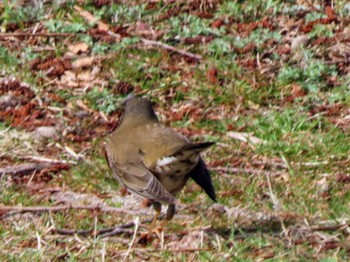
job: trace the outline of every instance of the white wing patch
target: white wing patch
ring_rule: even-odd
[[[169,157],[164,157],[158,160],[156,165],[160,167],[163,167],[168,165],[176,161],[178,161],[178,159],[176,157],[172,156],[167,156]]]

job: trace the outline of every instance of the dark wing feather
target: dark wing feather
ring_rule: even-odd
[[[196,167],[189,172],[189,176],[203,189],[212,200],[216,202],[216,195],[215,190],[213,186],[211,177],[209,172],[204,162],[201,157],[200,157]]]

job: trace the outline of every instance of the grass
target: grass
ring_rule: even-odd
[[[59,6],[47,3],[36,9],[36,16],[28,15],[28,7],[0,4],[0,27],[3,32],[32,32],[36,27],[37,33],[72,33],[70,37],[9,37],[0,39],[0,87],[0,167],[6,167],[31,161],[22,158],[30,156],[75,161],[68,170],[54,169],[22,176],[6,175],[0,178],[0,205],[15,206],[56,206],[58,193],[73,192],[76,197],[86,194],[91,201],[96,198],[110,206],[130,210],[145,210],[140,219],[148,218],[151,211],[129,202],[132,197],[122,198],[119,185],[109,173],[103,150],[104,137],[115,127],[121,113],[122,102],[127,94],[120,83],[127,83],[134,87],[134,92],[150,97],[157,105],[156,110],[162,121],[196,141],[211,140],[217,144],[203,156],[212,172],[213,182],[217,192],[219,205],[214,205],[191,181],[179,195],[178,213],[165,231],[165,250],[161,250],[161,244],[157,239],[145,246],[136,243],[128,256],[128,260],[177,261],[310,261],[344,261],[349,259],[348,231],[336,226],[331,230],[324,230],[322,220],[331,225],[349,222],[349,104],[348,52],[339,43],[344,44],[340,34],[344,32],[345,2],[337,3],[334,10],[337,20],[327,23],[326,7],[322,6],[297,5],[294,1],[193,1],[169,3],[140,1],[114,4],[111,0],[100,6],[96,1],[79,2],[69,1]],[[129,222],[134,216],[87,210],[69,210],[60,212],[27,213],[0,217],[0,261],[58,260],[79,261],[85,260],[108,261],[123,259],[132,238],[132,233],[108,238],[53,234],[51,228],[73,229],[102,229]],[[93,63],[77,68],[66,68],[60,73],[49,75],[60,66],[52,59],[45,65],[39,63],[39,69],[31,64],[36,58],[55,58],[73,61],[92,56],[96,57]],[[145,46],[139,38],[147,38],[203,56],[200,62],[164,48]],[[14,78],[21,82],[27,82],[36,95],[34,99],[26,98],[23,89],[6,91],[5,78]],[[34,141],[32,134],[38,126],[55,126],[60,136],[43,141]],[[231,131],[251,134],[264,142],[254,145],[234,139],[228,135]],[[296,50],[289,50],[293,38],[305,34],[310,41]],[[109,39],[101,32],[96,32],[97,19],[106,23],[115,38]],[[80,42],[88,43],[88,51],[74,53],[67,51]],[[75,9],[75,4],[91,13],[96,20],[88,19]],[[17,106],[5,105],[8,94],[19,100]],[[33,107],[28,112],[23,109],[31,103]],[[300,20],[299,31],[292,31]]]

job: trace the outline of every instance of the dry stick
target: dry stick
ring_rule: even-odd
[[[3,168],[0,168],[0,178],[5,175],[9,175],[7,174],[14,175],[25,175],[29,173],[31,173],[35,171],[40,171],[46,168],[51,167],[55,165],[55,163],[47,163],[43,162],[45,163],[29,163],[12,166]]]
[[[10,206],[0,206],[0,213],[5,213],[4,215],[0,217],[1,218],[18,213],[24,213],[29,212],[33,213],[40,212],[55,212],[75,209],[78,210],[89,210],[96,211],[113,213],[126,214],[134,215],[138,215],[141,213],[128,210],[106,206],[86,205],[76,205],[78,206],[70,205],[63,205],[61,206],[38,206],[32,207]]]
[[[0,38],[13,37],[67,37],[72,36],[77,34],[69,33],[26,33],[22,32],[24,33],[0,33]]]
[[[309,0],[305,0],[306,3],[308,7],[311,7],[309,8],[313,11],[321,12],[323,11],[319,8],[315,7],[313,3],[311,3],[313,2]]]
[[[250,162],[254,165],[261,165],[277,168],[285,169],[289,168],[283,163],[277,162],[261,161],[259,160],[255,160]]]
[[[157,253],[165,251],[172,252],[180,252],[178,253],[185,252],[193,252],[206,251],[210,252],[215,250],[208,248],[192,248],[174,249],[166,249],[162,250],[158,249],[154,249],[149,247],[147,249],[143,248],[134,248],[134,251],[139,252],[146,252]],[[118,254],[126,252],[126,250],[116,250],[115,253],[119,253]]]
[[[65,235],[80,235],[87,236],[85,235],[101,236],[102,238],[123,234],[131,235],[135,232],[132,230],[128,230],[128,228],[135,226],[135,220],[128,222],[124,224],[118,225],[114,227],[109,228],[105,228],[95,231],[94,229],[80,230],[75,230],[63,229],[55,228],[51,230],[51,232],[60,234]],[[141,221],[141,224],[150,222],[153,220],[151,219],[148,219]]]
[[[146,45],[157,46],[171,51],[176,52],[180,54],[197,60],[201,60],[202,58],[202,56],[197,54],[194,54],[185,50],[176,48],[167,44],[157,41],[145,39],[146,38],[141,38],[140,40]]]
[[[212,249],[206,248],[184,248],[182,249],[164,249],[164,251],[175,252],[192,252],[207,251],[213,251]]]
[[[283,172],[277,172],[268,171],[257,169],[236,168],[234,168],[236,167],[212,167],[211,170],[237,174],[242,174],[242,173],[246,174],[259,175],[266,175],[275,176],[279,176],[283,174]]]
[[[270,180],[270,176],[269,174],[265,174],[267,182],[270,195],[271,201],[273,205],[274,210],[280,211],[281,209],[280,203],[274,193],[273,194],[272,185]]]
[[[94,231],[93,229],[81,230],[73,230],[65,229],[55,228],[51,230],[52,233],[56,233],[64,235],[84,235],[82,236],[90,235],[97,236],[102,235],[102,237],[106,237],[103,233],[107,229],[102,229],[95,232]],[[118,235],[122,234],[131,235],[133,234],[133,230],[129,230],[124,228],[116,227],[115,227],[111,233],[113,233],[113,235]],[[112,235],[107,235],[110,236]]]
[[[318,226],[311,226],[311,229],[313,232],[318,231],[331,231],[342,230],[349,227],[350,225],[350,224],[346,223],[344,224],[334,225]]]
[[[72,160],[68,160],[54,159],[38,156],[20,156],[17,158],[25,160],[31,160],[35,161],[48,163],[55,164],[76,164],[77,162]]]
[[[271,200],[273,204],[275,211],[276,209],[279,211],[281,210],[281,206],[279,201],[274,193],[273,194],[272,186],[269,174],[266,174],[266,177],[269,190]],[[291,243],[291,240],[288,235],[284,222],[282,218],[278,216],[277,218],[279,219],[283,232],[289,243]]]
[[[9,213],[5,213],[1,218],[18,213],[31,212],[55,212],[59,211],[75,209],[92,210],[97,210],[102,212],[121,213],[135,215],[139,215],[139,213],[127,210],[123,210],[118,208],[99,206],[80,206],[64,205],[66,206],[47,207],[49,206],[33,207],[18,207],[0,206],[0,213],[5,212],[11,212]],[[135,225],[133,220],[125,224],[110,228],[101,229],[96,232],[92,229],[84,230],[78,230],[60,229],[56,228],[52,230],[52,232],[64,235],[88,235],[92,234],[96,236],[97,235],[101,235],[101,237],[107,237],[116,235],[125,234],[132,235],[133,231],[126,229]],[[146,223],[151,221],[151,219],[147,219],[141,222]]]
[[[137,217],[134,219],[134,223],[135,227],[133,236],[132,241],[131,241],[128,249],[122,261],[126,261],[126,260],[130,253],[133,245],[134,245],[136,238],[137,233],[139,226],[139,217]]]

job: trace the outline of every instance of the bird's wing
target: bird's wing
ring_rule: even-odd
[[[114,174],[118,181],[128,188],[132,192],[143,197],[160,202],[171,204],[175,203],[176,200],[174,196],[166,190],[156,177],[145,166],[142,162],[141,155],[139,154],[134,154],[134,156],[128,156],[128,161],[124,163],[117,163],[113,155],[106,150],[106,157],[109,165]]]
[[[181,146],[177,148],[176,149],[172,155],[172,156],[176,156],[180,155],[185,156],[189,154],[190,155],[194,154],[194,153],[198,154],[216,143],[212,142],[203,142],[201,143],[189,143]]]

